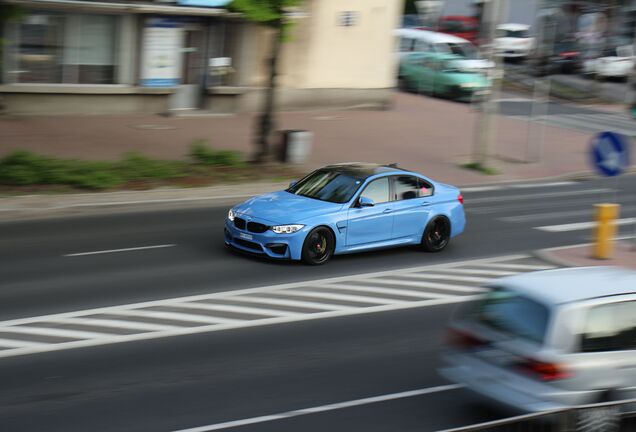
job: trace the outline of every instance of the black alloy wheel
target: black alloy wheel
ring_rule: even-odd
[[[448,219],[444,217],[439,217],[432,220],[428,225],[423,235],[422,244],[425,250],[431,252],[440,252],[447,246],[450,240],[451,227]]]
[[[303,244],[301,260],[305,263],[311,265],[320,265],[326,263],[333,255],[335,244],[335,239],[331,231],[325,227],[317,227],[308,234]]]

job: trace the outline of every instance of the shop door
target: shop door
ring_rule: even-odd
[[[184,37],[182,81],[175,95],[175,101],[174,108],[183,110],[188,109],[197,109],[202,107],[203,99],[203,90],[205,71],[205,34],[203,29],[186,29]]]

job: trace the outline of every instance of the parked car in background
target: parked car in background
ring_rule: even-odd
[[[462,57],[453,54],[433,53],[413,53],[402,58],[398,75],[401,88],[412,91],[447,97],[451,99],[469,101],[486,93],[490,86],[489,81],[483,73],[462,70],[459,65],[462,61]]]
[[[518,24],[510,23],[497,26],[497,36],[495,40],[495,51],[496,55],[509,59],[522,59],[527,57],[533,48],[534,38],[530,36],[529,30],[531,26],[524,24]]]
[[[470,42],[464,39],[454,36],[442,33],[424,30],[406,29],[400,29],[395,31],[399,44],[399,57],[414,52],[419,52],[445,54],[454,54],[462,57],[457,64],[463,71],[482,71],[495,66],[492,62],[480,58],[479,54],[475,46]]]
[[[531,72],[535,75],[542,75],[558,73],[575,73],[584,69],[583,56],[576,39],[568,38],[556,42],[552,45],[535,46],[529,58],[529,67]]]
[[[567,74],[579,72],[583,66],[583,62],[581,50],[576,40],[574,39],[567,39],[556,42],[554,46],[554,54],[551,59],[551,62],[555,71]]]
[[[517,412],[535,412],[593,403],[636,398],[636,272],[617,268],[593,267],[551,270],[504,278],[494,282],[489,292],[455,316],[450,325],[448,350],[444,356],[445,365],[440,372],[452,381],[463,384],[486,400]],[[593,430],[603,430],[597,426]]]
[[[634,52],[633,45],[623,45],[603,51],[599,57],[595,59],[589,59],[584,62],[583,73],[590,75],[595,76],[601,79],[615,78],[626,79],[630,76],[635,65],[636,59]]]
[[[440,18],[438,22],[437,31],[462,38],[467,40],[474,44],[478,44],[479,28],[479,22],[475,17],[463,16],[445,16]]]

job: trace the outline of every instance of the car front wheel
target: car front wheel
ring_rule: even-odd
[[[325,263],[333,256],[335,245],[335,238],[331,231],[325,227],[317,227],[308,234],[303,245],[301,258],[303,262],[309,265],[320,265]]]
[[[431,252],[440,252],[449,244],[451,229],[449,220],[444,217],[438,217],[429,222],[424,232],[422,240],[422,245],[425,250]]]

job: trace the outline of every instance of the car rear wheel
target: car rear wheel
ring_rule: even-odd
[[[325,227],[317,227],[308,234],[303,244],[301,260],[308,265],[320,265],[326,263],[333,255],[335,244],[335,238],[331,231]]]
[[[425,250],[431,252],[440,252],[449,244],[451,229],[449,220],[444,217],[438,217],[429,222],[424,232],[422,240],[422,245]]]

